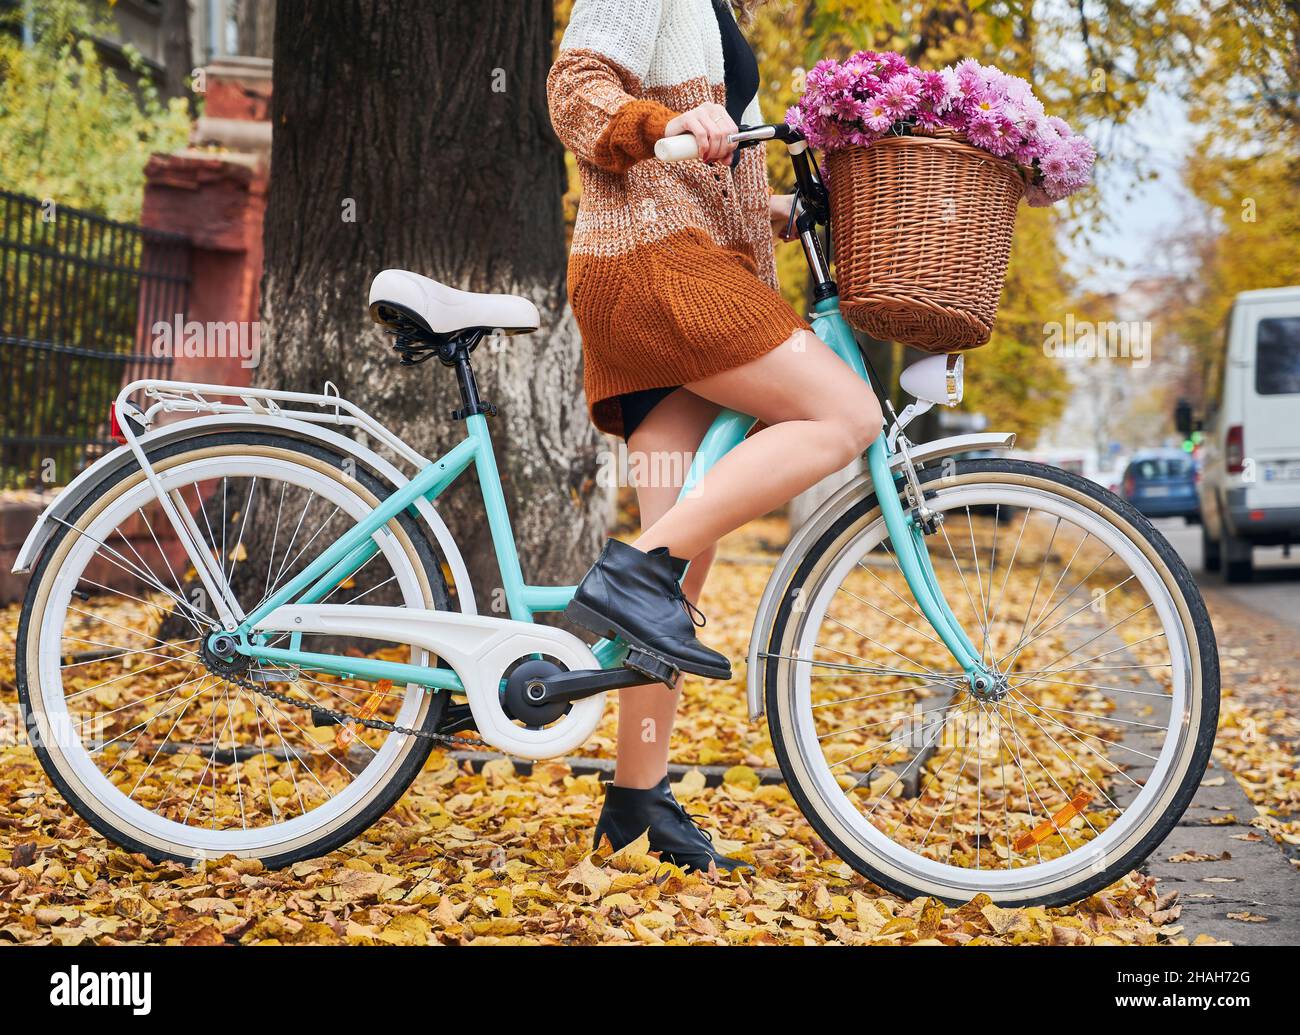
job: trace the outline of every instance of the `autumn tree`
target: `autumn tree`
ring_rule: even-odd
[[[184,145],[190,123],[185,99],[177,97],[165,101],[137,51],[127,46],[123,52],[137,80],[134,86],[105,65],[94,39],[116,31],[111,14],[84,0],[51,0],[0,13],[0,170],[5,188],[129,222],[139,217],[146,164],[151,153],[172,151]],[[19,19],[28,16],[31,44],[21,42]]]
[[[534,582],[573,580],[594,557],[607,520],[607,500],[595,478],[602,440],[589,423],[582,397],[580,340],[565,294],[564,160],[548,118],[544,81],[552,58],[553,0],[449,0],[434,5],[411,0],[278,0],[275,25],[272,178],[265,230],[266,264],[261,296],[269,346],[256,378],[263,385],[318,391],[327,379],[429,457],[448,449],[465,429],[449,415],[459,402],[454,376],[437,362],[404,369],[366,313],[370,277],[387,266],[411,269],[462,289],[524,294],[536,302],[543,324],[535,334],[485,341],[473,356],[482,396],[499,408],[492,429],[526,575]],[[496,581],[495,563],[478,497],[463,483],[438,503],[468,561],[481,598]]]
[[[1188,220],[1180,244],[1194,253],[1197,272],[1180,304],[1172,309],[1165,324],[1196,350],[1198,370],[1188,387],[1194,392],[1222,375],[1223,323],[1237,293],[1247,290],[1300,284],[1300,119],[1300,6],[1280,0],[1261,0],[1239,19],[1222,19],[1205,10],[1196,36],[1199,60],[1188,68],[1186,93],[1193,121],[1202,129],[1202,143],[1188,155],[1183,168],[1184,182],[1201,207],[1201,220]]]

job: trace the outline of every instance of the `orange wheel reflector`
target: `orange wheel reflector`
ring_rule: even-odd
[[[391,680],[384,679],[377,681],[374,689],[363,704],[359,713],[359,718],[366,719],[371,718],[378,710],[393,685]],[[358,737],[363,727],[356,723],[349,723],[340,726],[336,732],[335,739],[336,748],[341,751],[346,750]]]
[[[1021,852],[1043,841],[1062,825],[1081,814],[1092,799],[1092,795],[1084,790],[1077,794],[1053,816],[1017,837],[1013,844],[1015,851]]]

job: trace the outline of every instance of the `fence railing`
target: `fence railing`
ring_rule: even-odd
[[[189,239],[0,190],[0,487],[33,487],[65,484],[89,461],[115,445],[109,437],[108,407],[124,383],[141,377],[165,376],[171,365],[171,353],[155,354],[150,331],[156,321],[170,322],[187,311],[191,250]]]

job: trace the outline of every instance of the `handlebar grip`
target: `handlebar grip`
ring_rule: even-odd
[[[662,138],[656,142],[654,149],[656,158],[664,162],[677,162],[695,159],[699,157],[699,151],[697,143],[693,135],[688,133]]]

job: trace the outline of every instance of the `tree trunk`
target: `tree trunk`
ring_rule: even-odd
[[[328,4],[278,0],[275,33],[272,176],[265,230],[266,263],[262,288],[265,352],[258,384],[318,392],[326,379],[429,457],[449,449],[465,432],[448,414],[460,403],[453,373],[436,361],[404,369],[365,311],[369,280],[384,267],[408,268],[462,289],[526,294],[542,312],[542,328],[530,335],[484,341],[473,356],[482,396],[499,407],[492,429],[526,579],[539,583],[572,582],[594,559],[611,511],[611,499],[594,478],[604,441],[588,421],[582,394],[580,339],[565,297],[564,154],[550,127],[544,83],[552,55],[552,0],[337,0]],[[471,473],[438,504],[467,560],[482,610],[502,611],[495,560]]]
[[[189,12],[187,4],[175,2],[163,5],[159,30],[162,38],[163,70],[162,81],[158,84],[161,95],[165,98],[184,97],[193,105],[193,96],[187,82],[194,68],[192,41],[189,29]]]
[[[241,56],[273,58],[273,49],[276,0],[237,0],[235,7],[235,17],[238,51]]]

